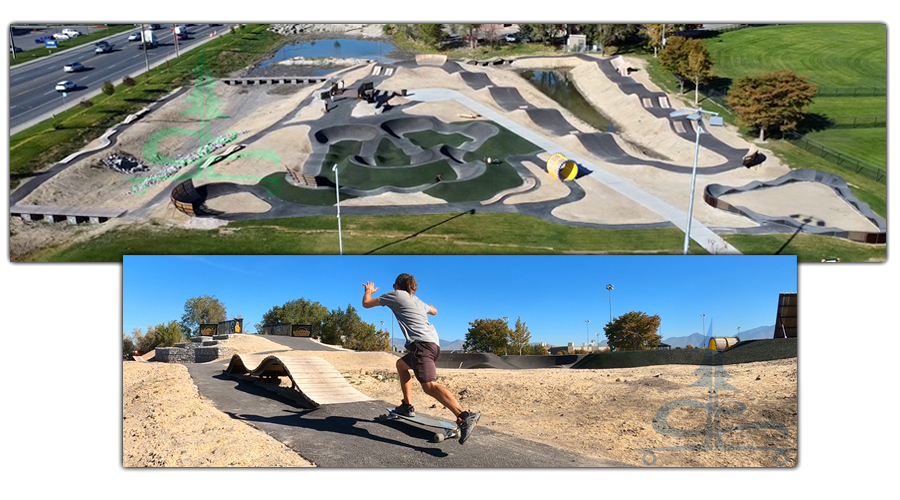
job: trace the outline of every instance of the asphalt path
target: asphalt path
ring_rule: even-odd
[[[517,468],[621,467],[628,466],[620,462],[578,454],[490,430],[485,425],[490,418],[489,409],[482,409],[482,421],[465,445],[460,445],[456,439],[433,444],[430,440],[434,431],[399,421],[380,422],[377,417],[395,405],[382,401],[372,401],[326,405],[311,409],[262,387],[245,377],[233,377],[224,373],[227,362],[218,361],[185,365],[201,395],[211,400],[218,409],[234,418],[257,427],[320,467],[458,467]]]
[[[35,62],[13,67],[10,71],[10,129],[14,128],[47,113],[51,113],[64,105],[63,96],[55,90],[56,83],[65,80],[73,81],[77,86],[65,99],[67,104],[83,99],[88,93],[101,88],[104,81],[108,80],[114,82],[126,76],[135,76],[146,71],[146,63],[143,50],[137,49],[139,42],[126,40],[130,34],[141,31],[139,27],[113,36],[106,40],[115,46],[112,52],[95,55],[93,43],[39,59]],[[175,40],[169,25],[165,25],[153,33],[158,37],[159,45],[148,51],[149,64],[160,61],[175,53]],[[227,27],[204,24],[188,27],[189,39],[178,41],[179,51],[203,41],[214,31],[224,31]],[[76,73],[65,73],[62,67],[71,62],[80,62],[87,69]]]

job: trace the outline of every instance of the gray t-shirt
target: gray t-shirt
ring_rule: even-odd
[[[433,325],[429,323],[427,315],[430,310],[429,306],[417,297],[403,290],[394,290],[378,297],[380,305],[389,307],[394,313],[401,329],[408,343],[413,342],[430,342],[440,345],[439,337]]]

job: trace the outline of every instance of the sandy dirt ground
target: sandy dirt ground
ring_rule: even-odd
[[[567,450],[643,466],[644,454],[635,448],[703,445],[703,436],[675,437],[658,434],[653,428],[653,417],[664,404],[681,399],[706,404],[707,389],[690,386],[699,379],[698,366],[674,365],[625,369],[593,370],[541,369],[535,370],[438,370],[439,382],[455,394],[463,406],[483,413],[479,426]],[[216,410],[213,404],[199,396],[184,365],[123,361],[123,465],[130,467],[155,466],[183,467],[212,466],[268,467],[309,465],[307,461],[267,435]],[[796,449],[798,441],[797,358],[727,366],[728,382],[736,391],[719,390],[719,407],[731,413],[719,412],[720,428],[770,421],[783,424],[789,430],[787,436],[768,430],[722,431],[724,444]],[[307,355],[320,357],[335,366],[352,386],[370,397],[399,404],[399,386],[394,364],[396,357],[388,353],[371,353],[306,351]],[[766,451],[657,451],[655,467],[774,467],[774,453]],[[668,424],[680,429],[699,430],[706,429],[707,409],[682,407],[669,413]],[[224,342],[240,354],[285,349],[261,337],[241,335]],[[412,402],[420,413],[447,419],[453,415],[425,395],[416,383]],[[786,452],[786,466],[797,466],[797,451]],[[291,387],[285,378],[280,385]]]

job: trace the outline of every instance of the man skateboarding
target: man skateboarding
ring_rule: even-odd
[[[403,273],[396,278],[392,291],[373,299],[372,294],[378,290],[371,281],[363,284],[365,290],[362,304],[365,309],[377,306],[387,306],[393,311],[406,340],[405,346],[408,353],[397,361],[396,366],[398,371],[403,399],[401,404],[394,411],[405,416],[415,416],[415,410],[411,403],[412,381],[409,370],[413,371],[424,392],[438,401],[456,415],[459,429],[459,443],[463,444],[471,434],[480,417],[480,413],[463,410],[458,401],[449,390],[437,383],[436,367],[435,362],[440,356],[439,338],[434,326],[429,323],[427,314],[436,315],[437,310],[414,295],[417,289],[417,284],[414,276]]]

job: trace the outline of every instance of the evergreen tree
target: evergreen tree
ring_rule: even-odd
[[[275,306],[265,313],[262,319],[262,323],[256,325],[257,331],[262,331],[263,327],[291,324],[308,324],[312,325],[312,334],[315,338],[319,336],[325,319],[328,314],[328,308],[317,302],[312,302],[304,298],[300,298],[295,300],[287,302],[281,306]]]
[[[523,350],[528,347],[531,339],[531,334],[525,323],[521,321],[520,316],[516,322],[514,330],[509,335],[510,340],[509,345],[510,350],[514,352],[518,351],[519,355],[523,354]]]

